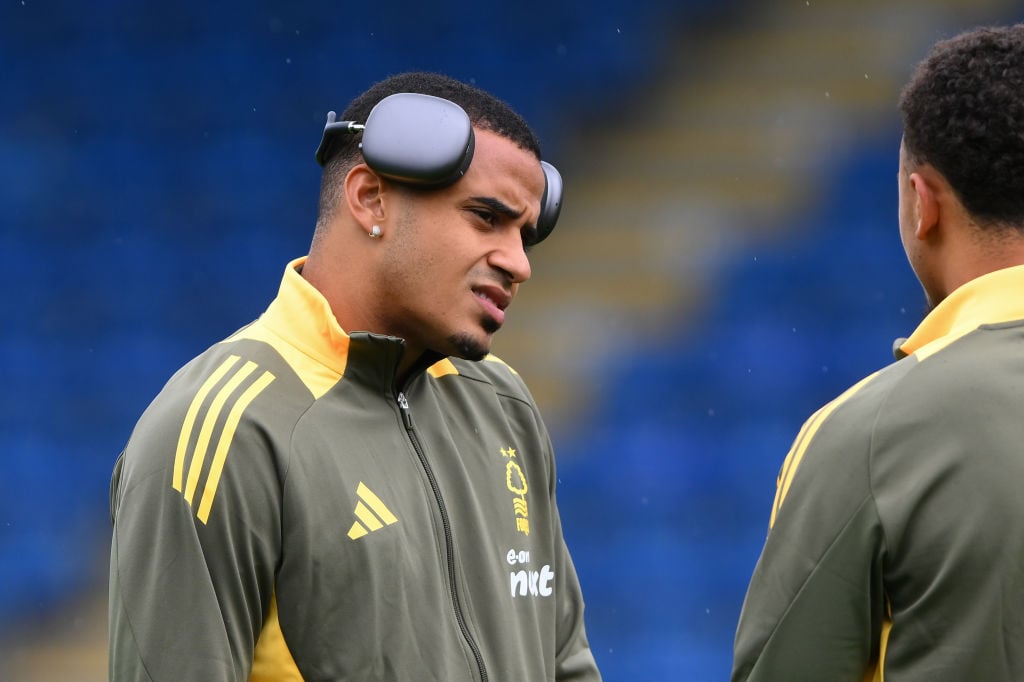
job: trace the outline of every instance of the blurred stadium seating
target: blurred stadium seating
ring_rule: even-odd
[[[59,679],[51,627],[90,596],[102,606],[109,532],[107,485],[113,461],[141,411],[173,371],[195,353],[257,316],[274,293],[284,261],[305,251],[314,219],[318,174],[312,159],[327,108],[339,108],[371,82],[402,69],[438,70],[472,81],[508,100],[534,124],[550,157],[567,177],[567,201],[559,231],[535,256],[535,276],[497,350],[523,373],[546,408],[559,449],[563,520],[586,593],[592,645],[608,680],[725,679],[740,601],[763,538],[777,468],[803,418],[854,380],[889,361],[889,343],[917,323],[921,298],[895,234],[896,88],[923,47],[942,34],[980,22],[1018,18],[1010,1],[905,2],[899,12],[882,1],[786,2],[611,0],[557,3],[393,3],[386,11],[315,2],[193,3],[22,1],[0,8],[0,61],[6,74],[0,132],[0,284],[0,444],[8,482],[0,503],[0,678]],[[104,679],[105,624],[102,607],[74,620],[75,635],[93,634],[90,653],[72,649],[80,679]]]

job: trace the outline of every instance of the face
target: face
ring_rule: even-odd
[[[407,355],[416,356],[426,350],[476,360],[489,353],[493,335],[505,323],[506,311],[521,284],[532,274],[525,247],[532,239],[544,186],[544,174],[536,157],[495,133],[477,129],[473,161],[463,178],[450,187],[436,191],[421,192],[392,187],[386,202],[387,217],[375,289],[379,292],[380,331],[406,339]]]

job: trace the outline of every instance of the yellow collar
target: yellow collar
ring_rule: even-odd
[[[273,332],[304,353],[340,374],[344,373],[348,355],[350,337],[338,324],[328,303],[321,293],[301,276],[299,270],[306,260],[304,256],[287,263],[277,296],[260,318]]]
[[[991,272],[970,281],[956,289],[928,314],[910,337],[898,347],[906,355],[917,353],[919,358],[926,357],[966,334],[985,324],[995,324],[1024,319],[1024,264]]]

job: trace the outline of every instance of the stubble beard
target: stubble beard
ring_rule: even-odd
[[[478,361],[483,359],[490,351],[490,344],[482,342],[467,332],[460,332],[449,337],[448,341],[456,350],[455,356],[472,361]],[[482,326],[485,332],[489,334],[494,334],[501,327],[497,323],[489,319],[482,320]]]

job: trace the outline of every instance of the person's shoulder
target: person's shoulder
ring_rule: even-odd
[[[249,339],[235,340],[230,339],[213,344],[176,371],[146,407],[132,430],[126,448],[135,467],[162,468],[171,460],[180,461],[183,453],[222,443],[243,443],[268,445],[270,439],[283,451],[294,429],[316,398],[284,358],[267,344]]]
[[[495,393],[533,404],[534,400],[525,382],[517,370],[496,355],[488,354],[485,358],[479,361],[470,361],[453,358],[441,362],[450,363],[451,367],[457,375],[466,379],[486,384],[493,388]]]
[[[178,426],[194,412],[239,409],[243,406],[263,407],[256,413],[269,411],[276,414],[272,421],[278,422],[289,414],[299,415],[316,399],[288,362],[276,349],[260,341],[232,337],[212,345],[194,357],[174,373],[154,398],[140,421],[160,428],[160,424],[167,422],[173,427]],[[254,410],[245,410],[246,416],[252,416]],[[272,396],[272,408],[268,404],[267,396]]]
[[[837,448],[842,451],[848,451],[856,442],[868,449],[879,420],[891,409],[892,395],[904,385],[908,375],[917,363],[915,358],[907,357],[863,377],[846,388],[818,409],[806,419],[798,440],[803,443],[803,447],[816,450]]]
[[[967,333],[947,339],[941,339],[900,361],[895,365],[906,365],[906,370],[893,383],[893,394],[899,404],[919,406],[933,417],[942,414],[984,412],[1015,402],[1020,379],[1024,374],[1018,367],[1017,359],[1020,354],[1020,345],[1024,338],[1024,321],[1013,321],[1008,323],[982,325]]]

